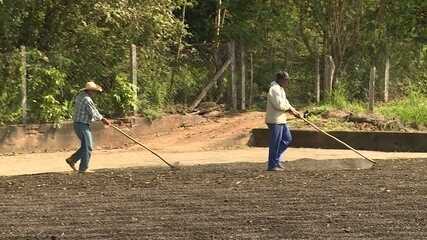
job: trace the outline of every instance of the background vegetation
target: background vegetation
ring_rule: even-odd
[[[232,40],[245,47],[254,60],[255,104],[262,106],[263,94],[268,87],[276,71],[284,69],[291,73],[292,83],[289,94],[293,101],[300,105],[312,104],[315,100],[314,65],[316,56],[320,56],[322,70],[324,55],[331,55],[335,61],[334,90],[330,97],[323,96],[323,105],[362,112],[366,107],[370,67],[375,65],[378,70],[378,99],[380,99],[385,62],[388,57],[391,63],[390,78],[390,95],[393,100],[378,107],[377,112],[389,117],[397,117],[408,123],[414,121],[426,124],[427,66],[427,19],[426,14],[427,2],[423,0],[394,1],[390,0],[170,0],[92,0],[78,1],[56,0],[0,0],[0,124],[21,122],[22,113],[20,107],[20,75],[22,71],[19,52],[20,46],[27,46],[27,65],[29,117],[32,122],[50,122],[70,119],[73,97],[86,81],[92,80],[103,86],[106,92],[97,99],[98,105],[107,116],[116,117],[131,114],[135,105],[139,107],[140,113],[150,117],[156,116],[173,104],[190,104],[227,56],[226,43]],[[229,77],[227,73],[209,92],[206,100],[229,103]],[[138,98],[134,94],[135,89],[130,83],[130,44],[138,45]]]

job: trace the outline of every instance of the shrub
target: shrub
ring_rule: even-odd
[[[66,74],[56,68],[39,62],[32,65],[28,68],[28,87],[27,91],[28,97],[28,113],[30,121],[37,122],[58,122],[70,118],[72,113],[71,102],[68,100],[64,100],[64,90],[66,86]],[[39,51],[32,51],[30,57],[36,60],[44,57]]]
[[[140,101],[137,99],[136,90],[134,86],[130,81],[125,74],[121,73],[122,74],[118,74],[114,80],[112,88],[108,90],[106,94],[101,96],[101,98],[99,99],[101,111],[112,117],[123,117],[133,112],[135,105],[137,108],[140,104]]]

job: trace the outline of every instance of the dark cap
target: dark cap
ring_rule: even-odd
[[[280,79],[289,80],[289,74],[285,71],[279,71],[276,75],[276,80],[282,80]]]

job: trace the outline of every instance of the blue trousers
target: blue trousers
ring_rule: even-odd
[[[88,168],[89,163],[91,156],[93,140],[92,141],[92,136],[89,124],[82,123],[78,122],[74,122],[74,129],[77,136],[80,140],[81,144],[80,148],[71,156],[72,161],[75,163],[80,160],[79,171],[82,172],[86,171]]]
[[[292,136],[288,127],[287,124],[267,124],[270,130],[271,136],[269,146],[268,168],[271,169],[279,166],[280,164],[280,160],[281,156],[288,147],[292,141]]]

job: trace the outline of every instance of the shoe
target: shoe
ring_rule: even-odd
[[[279,163],[277,166],[278,168],[285,169],[285,166],[286,162],[282,163]]]
[[[279,167],[276,167],[272,168],[268,168],[267,171],[284,171],[284,169]]]
[[[88,170],[84,171],[80,171],[77,173],[81,174],[94,173],[94,171]]]
[[[76,167],[75,169],[75,164],[71,158],[68,158],[65,160],[68,165],[74,170],[72,171],[77,171]]]

